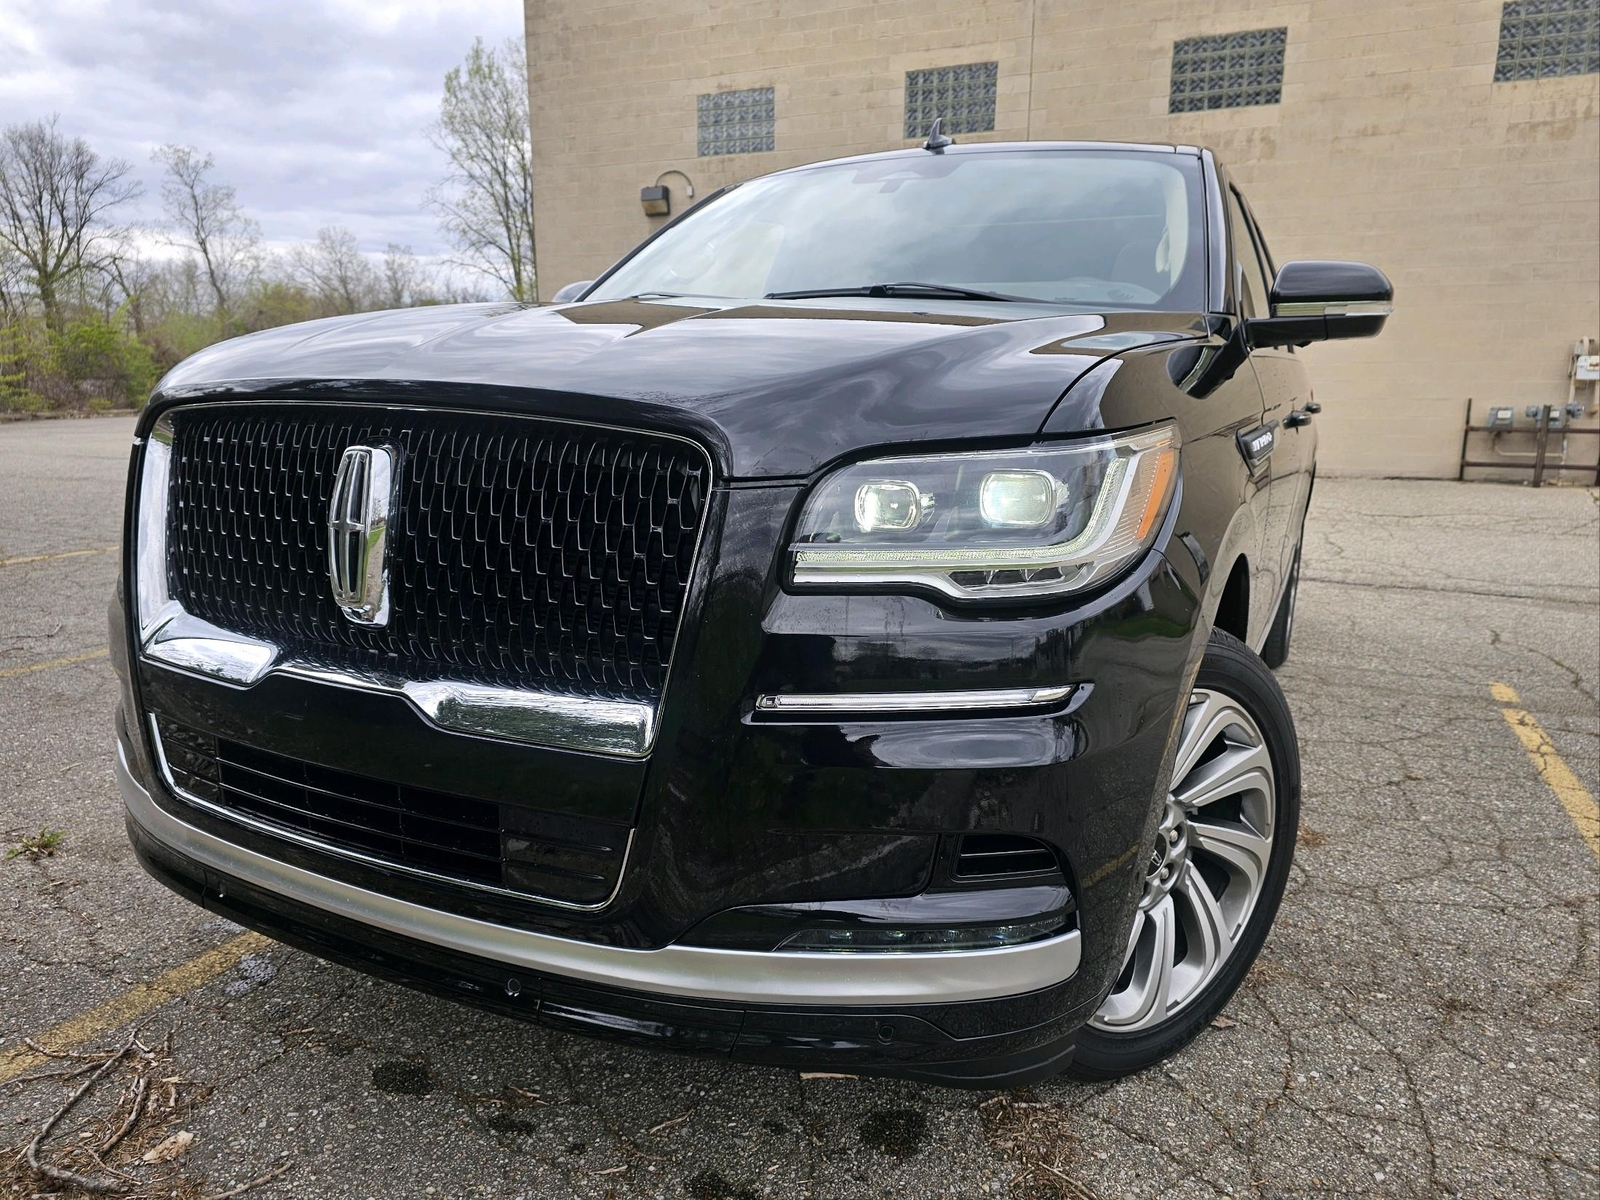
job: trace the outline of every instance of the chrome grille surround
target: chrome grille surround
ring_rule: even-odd
[[[247,687],[274,672],[403,697],[439,728],[527,743],[631,757],[648,756],[709,517],[715,473],[704,448],[682,436],[535,416],[397,405],[238,401],[185,404],[161,415],[147,440],[139,496],[135,591],[142,654],[166,667]],[[194,544],[176,511],[192,503],[180,485],[182,420],[220,417],[257,423],[338,419],[350,432],[345,441],[376,431],[382,440],[412,439],[400,448],[402,477],[411,468],[413,487],[453,485],[458,480],[480,500],[478,510],[429,514],[414,496],[398,499],[389,537],[403,546],[394,574],[391,628],[359,628],[338,618],[326,564],[327,496],[301,497],[291,524],[300,542],[271,550],[293,560],[297,610],[237,619],[211,595],[197,605],[176,575],[196,563]],[[455,627],[475,621],[480,637],[454,636],[410,657],[393,653],[394,640],[418,632],[402,606],[422,594],[438,607],[464,592],[472,598],[449,612]],[[580,655],[523,611],[541,606],[576,621],[598,614],[601,636],[586,624],[587,651]],[[425,436],[486,446],[478,461],[416,451]],[[537,478],[538,494],[485,513],[502,481],[515,473],[520,487]],[[629,494],[629,465],[619,459],[654,462],[651,494]],[[522,568],[540,556],[564,572],[576,561],[588,575],[555,580]],[[528,450],[529,432],[552,431],[565,440],[563,452]],[[256,559],[256,578],[235,586],[248,597],[281,564]],[[645,550],[626,521],[585,521],[601,511],[609,519],[648,517]],[[547,531],[559,521],[563,544],[534,545],[529,530]],[[342,439],[330,438],[314,448],[336,468]],[[585,447],[609,447],[612,461],[578,460]],[[457,556],[443,564],[422,558],[429,546]],[[259,454],[241,472],[253,480],[264,474]],[[467,588],[427,588],[474,573]],[[270,518],[266,497],[252,517],[257,529]],[[451,522],[473,536],[443,536],[442,522]],[[333,487],[332,468],[314,475],[323,490]],[[417,485],[418,470],[433,476]]]

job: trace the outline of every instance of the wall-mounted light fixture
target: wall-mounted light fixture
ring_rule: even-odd
[[[668,175],[677,175],[684,181],[686,199],[692,200],[695,195],[694,184],[684,172],[674,169],[670,169],[659,175],[654,185],[642,188],[640,192],[640,200],[643,211],[648,216],[665,216],[671,214],[671,201],[670,190],[662,182]]]
[[[670,201],[669,190],[665,185],[646,186],[640,190],[640,200],[644,213],[648,216],[664,216],[670,213]]]

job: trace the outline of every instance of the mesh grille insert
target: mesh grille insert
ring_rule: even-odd
[[[327,768],[250,747],[166,720],[158,721],[162,750],[173,781],[183,793],[270,829],[310,839],[330,849],[466,883],[497,888],[574,905],[599,905],[613,893],[624,861],[629,830],[625,826],[457,796]]]
[[[671,439],[564,423],[493,415],[382,408],[288,405],[176,410],[169,515],[169,583],[187,611],[216,625],[277,644],[293,657],[327,666],[375,670],[407,679],[450,679],[650,702],[660,695],[682,611],[710,481],[707,460],[693,447]],[[357,626],[344,617],[333,598],[329,576],[327,509],[341,455],[356,443],[395,447],[399,474],[389,535],[390,617],[384,627]]]

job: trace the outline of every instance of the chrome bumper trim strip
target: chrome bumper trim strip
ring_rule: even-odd
[[[882,714],[909,714],[1028,708],[1060,704],[1072,698],[1079,685],[1066,685],[1001,689],[914,692],[884,692],[797,694],[763,694],[756,699],[756,710],[764,713],[801,715]]]
[[[220,628],[187,613],[169,601],[171,612],[149,635],[142,652],[146,659],[184,672],[249,688],[273,673],[370,692],[377,691],[405,697],[424,718],[441,729],[530,744],[638,758],[648,755],[656,730],[657,706],[643,702],[602,699],[529,690],[491,687],[455,681],[412,681],[375,674],[340,670],[280,657],[280,649],[273,644]]]
[[[1078,930],[1035,943],[989,950],[912,953],[855,953],[757,952],[681,946],[639,950],[593,944],[495,924],[410,903],[315,874],[229,843],[166,813],[132,775],[120,738],[115,774],[130,818],[153,840],[222,874],[295,901],[402,936],[502,963],[508,968],[538,971],[607,986],[663,995],[745,1003],[875,1005],[986,1000],[1025,993],[1060,983],[1078,971],[1082,937]]]

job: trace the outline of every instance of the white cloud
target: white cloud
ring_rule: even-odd
[[[114,0],[3,0],[0,42],[0,124],[59,115],[62,132],[82,136],[102,155],[127,159],[147,185],[141,218],[156,217],[159,174],[149,152],[166,141],[193,145],[216,156],[218,179],[232,184],[270,243],[308,240],[325,224],[348,225],[368,251],[394,241],[431,255],[444,249],[433,216],[422,208],[423,193],[442,173],[442,161],[422,132],[437,110],[444,73],[463,59],[476,35],[493,44],[523,32],[519,0]]]

